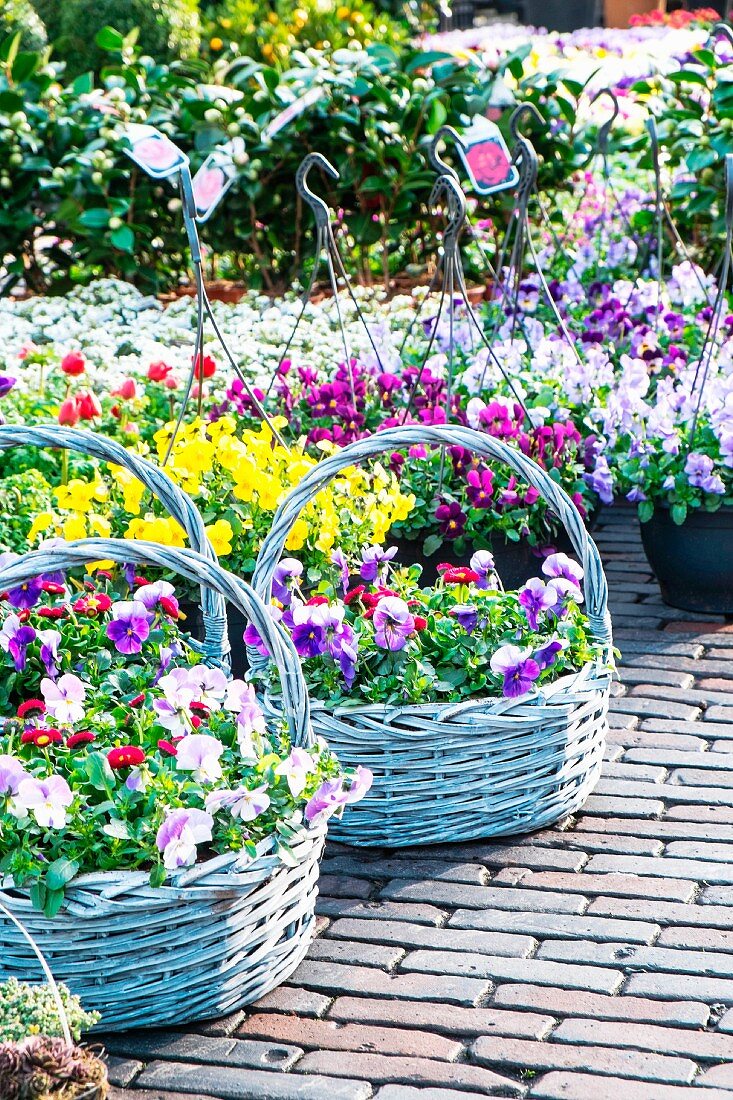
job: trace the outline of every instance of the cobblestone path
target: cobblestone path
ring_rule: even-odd
[[[617,643],[623,653],[620,685],[616,685],[604,775],[581,813],[552,829],[499,843],[485,842],[405,850],[356,852],[330,844],[322,868],[319,938],[290,982],[247,1011],[213,1025],[112,1037],[108,1041],[115,1100],[182,1100],[187,1097],[346,1100],[469,1100],[488,1095],[571,1100],[710,1100],[733,1098],[733,626],[665,608],[641,549],[632,513],[614,509],[603,516],[596,536],[606,562]]]

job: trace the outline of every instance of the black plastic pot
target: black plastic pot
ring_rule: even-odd
[[[545,28],[550,31],[569,32],[586,27],[594,27],[600,23],[601,8],[598,0],[524,0],[522,17],[524,22],[533,26]]]
[[[542,556],[536,554],[526,541],[512,542],[502,539],[492,540],[491,549],[497,571],[506,589],[514,589],[522,586],[530,577],[541,575]],[[388,538],[388,545],[395,545],[399,549],[394,562],[403,566],[419,563],[423,569],[420,580],[421,585],[433,585],[438,577],[438,565],[442,563],[468,566],[472,550],[458,554],[451,542],[444,542],[439,550],[427,556],[422,549],[426,534],[413,538]]]
[[[232,674],[239,679],[244,675],[248,668],[245,645],[243,639],[243,634],[248,622],[237,608],[227,606],[227,617],[228,633],[231,649],[231,660]],[[202,640],[204,635],[203,618],[200,606],[194,603],[182,602],[180,606],[182,611],[186,616],[185,621],[180,625],[197,640]]]
[[[712,513],[699,509],[691,510],[682,526],[674,524],[668,508],[658,507],[649,521],[641,525],[642,542],[649,563],[659,583],[663,600],[670,606],[684,610],[733,616],[733,507],[724,507]]]

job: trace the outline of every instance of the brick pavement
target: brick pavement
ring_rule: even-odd
[[[623,651],[622,684],[615,687],[604,775],[581,813],[558,826],[527,837],[387,852],[351,850],[331,843],[322,868],[319,938],[290,982],[247,1011],[214,1024],[108,1038],[115,1100],[156,1100],[325,1097],[329,1100],[465,1100],[490,1095],[566,1100],[673,1100],[733,1098],[733,624],[665,608],[646,563],[632,514],[614,509],[603,516],[596,535],[607,567],[617,643]]]

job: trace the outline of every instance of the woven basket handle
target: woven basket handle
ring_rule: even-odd
[[[122,445],[99,434],[52,425],[44,426],[1,425],[0,430],[0,450],[8,450],[17,446],[35,445],[40,447],[63,448],[126,468],[151,491],[187,533],[192,549],[216,564],[217,558],[206,534],[202,517],[192,500],[181,490],[163,470],[146,460],[127,451]],[[226,604],[221,594],[201,584],[201,596],[205,634],[202,651],[205,658],[218,661],[230,651],[226,628]]]
[[[255,628],[266,645],[278,670],[282,692],[282,709],[286,716],[293,745],[307,748],[313,744],[308,693],[296,650],[288,634],[271,616],[265,603],[250,585],[221,567],[216,561],[188,549],[168,547],[140,540],[89,538],[29,552],[0,570],[0,590],[6,590],[47,572],[78,568],[98,560],[109,559],[119,563],[151,563],[165,569],[172,569],[188,580],[200,584],[233,604]]]
[[[561,520],[582,563],[585,573],[585,595],[590,628],[595,640],[610,647],[612,639],[611,622],[607,607],[608,589],[599,553],[588,533],[577,509],[565,491],[534,461],[521,452],[486,434],[460,425],[425,426],[421,425],[406,425],[387,429],[354,442],[319,462],[286,497],[274,515],[271,528],[260,549],[252,582],[255,589],[265,601],[270,601],[272,579],[289,533],[303,508],[334,478],[346,468],[383,453],[420,444],[446,446],[459,445],[487,459],[501,461],[536,489]],[[249,654],[252,667],[262,667],[262,659],[256,651]]]

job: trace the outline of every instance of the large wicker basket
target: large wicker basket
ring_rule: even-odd
[[[102,872],[78,877],[67,890],[67,899],[59,915],[50,921],[32,907],[28,891],[0,879],[0,902],[24,924],[47,958],[57,978],[81,996],[86,1008],[101,1011],[104,1031],[175,1024],[222,1015],[259,998],[288,977],[305,955],[313,934],[319,860],[325,837],[325,827],[312,829],[293,849],[297,865],[285,867],[265,841],[254,860],[241,864],[237,853],[225,854],[172,874],[161,888],[151,889],[146,872]],[[206,626],[205,659],[218,663],[227,646],[224,632],[226,599],[239,609],[267,641],[281,677],[283,709],[294,745],[307,747],[313,743],[308,696],[295,649],[251,587],[219,567],[196,508],[162,471],[100,437],[56,428],[21,429],[0,427],[0,448],[29,443],[73,448],[128,467],[160,497],[202,553],[137,541],[89,538],[29,553],[0,570],[0,592],[46,572],[76,568],[101,560],[157,565],[202,586]],[[25,938],[0,914],[0,978],[27,976],[34,957]]]
[[[585,598],[592,637],[603,645],[605,657],[529,696],[516,700],[490,698],[474,699],[455,704],[330,706],[312,702],[314,731],[326,739],[345,764],[369,767],[375,775],[373,787],[345,821],[332,826],[332,836],[347,843],[366,846],[398,846],[456,841],[537,830],[575,811],[583,803],[599,778],[606,730],[610,680],[611,627],[607,607],[607,586],[598,552],[570,498],[534,461],[492,437],[463,426],[446,425],[437,427],[411,426],[392,428],[356,442],[320,462],[279,506],[258,558],[252,585],[266,601],[271,598],[271,580],[290,530],[304,506],[342,469],[371,457],[419,444],[462,446],[490,461],[501,461],[540,492],[564,525],[585,569]],[[249,655],[251,666],[263,670],[263,658],[254,650]],[[276,710],[281,704],[278,696],[265,694],[265,705]]]

